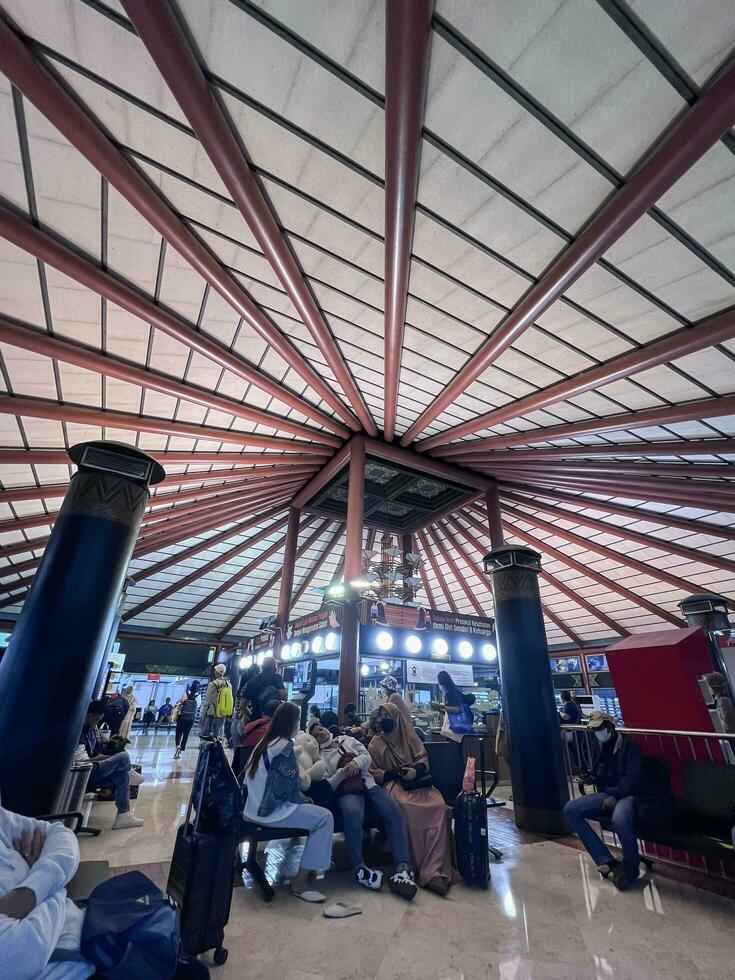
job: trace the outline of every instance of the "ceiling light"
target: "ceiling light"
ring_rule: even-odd
[[[442,637],[436,637],[432,643],[432,655],[439,657],[443,657],[447,655],[448,651],[448,644]]]
[[[252,655],[248,655],[240,658],[239,666],[242,671],[251,667],[253,663],[253,659]]]
[[[468,640],[463,640],[459,642],[457,649],[460,656],[464,659],[469,659],[473,656],[474,650],[473,646]]]
[[[409,635],[406,639],[405,646],[408,653],[415,654],[421,653],[422,645],[421,638],[415,635]]]
[[[393,642],[394,642],[392,634],[386,631],[380,631],[376,638],[376,644],[379,649],[383,651],[389,651],[393,646]]]
[[[318,635],[313,638],[312,643],[312,651],[316,654],[321,653],[323,648],[323,637]]]
[[[349,584],[354,589],[358,590],[362,590],[366,589],[370,587],[370,582],[365,578],[356,578],[358,579],[351,580]]]
[[[482,645],[482,655],[485,660],[490,661],[495,661],[497,658],[497,652],[496,647],[491,643],[487,642]]]
[[[384,673],[385,673],[389,672],[390,668],[390,664],[386,661],[382,661],[379,665],[379,669]]]
[[[370,670],[368,664],[364,664],[360,666],[360,670],[361,676],[366,677],[369,675]]]
[[[336,650],[338,641],[337,634],[333,632],[331,632],[326,635],[325,640],[325,646],[326,650],[331,651]]]
[[[310,649],[310,645],[309,641],[305,639],[301,643],[301,654],[308,654]]]
[[[290,659],[291,655],[291,649],[288,644],[284,644],[281,649],[281,659],[286,660]]]

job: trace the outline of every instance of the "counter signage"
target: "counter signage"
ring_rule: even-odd
[[[494,620],[490,618],[478,617],[447,612],[431,610],[430,614],[431,620],[430,625],[432,629],[450,632],[459,632],[474,635],[494,636]]]
[[[436,684],[438,672],[446,671],[458,686],[471,686],[475,683],[471,664],[460,664],[447,661],[443,662],[434,662],[418,660],[406,660],[406,678],[408,683]]]
[[[335,606],[329,606],[320,609],[310,614],[301,617],[290,623],[286,631],[286,639],[303,636],[324,629],[340,629],[340,608]]]

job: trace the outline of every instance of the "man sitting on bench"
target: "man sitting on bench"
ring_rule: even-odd
[[[564,812],[572,828],[579,836],[603,877],[612,876],[613,883],[620,890],[626,890],[639,878],[639,860],[636,827],[636,799],[641,777],[642,759],[639,747],[628,737],[617,732],[614,719],[601,711],[593,711],[589,717],[588,726],[594,737],[591,769],[582,781],[585,785],[594,785],[598,792],[571,800],[565,805]],[[589,820],[599,821],[609,819],[620,842],[623,854],[622,864],[613,858],[608,848],[590,825]]]
[[[101,701],[93,701],[89,705],[79,743],[87,757],[94,764],[87,786],[88,790],[107,789],[113,793],[117,810],[117,816],[111,829],[127,829],[141,827],[144,821],[130,813],[130,786],[142,784],[144,777],[132,768],[129,754],[125,751],[107,755],[97,727],[102,717],[103,705]]]

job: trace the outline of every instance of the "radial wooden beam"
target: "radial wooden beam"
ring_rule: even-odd
[[[548,533],[609,560],[617,562],[625,567],[655,580],[666,583],[686,593],[695,594],[701,593],[705,587],[673,574],[650,563],[639,560],[630,555],[597,542],[590,536],[584,536],[545,520],[537,514],[532,515],[506,504],[505,512],[511,516],[531,524],[534,528]],[[730,608],[735,609],[735,600],[727,600]]]
[[[577,646],[581,648],[583,642],[580,636],[575,632],[546,604],[542,602],[541,605],[543,614],[557,626],[557,628],[570,638]]]
[[[385,136],[385,333],[384,436],[390,442],[394,436],[414,227],[421,147],[421,138],[429,60],[433,0],[388,0],[386,12]]]
[[[245,565],[168,627],[165,631],[166,635],[170,635],[208,606],[214,602],[241,581],[264,562],[268,560],[285,546],[286,535],[282,535],[260,554]],[[315,519],[310,517],[303,521],[300,530],[302,531]]]
[[[630,461],[603,462],[595,460],[584,461],[574,460],[555,460],[552,467],[529,460],[523,461],[496,463],[483,462],[482,468],[493,469],[497,466],[505,472],[516,471],[521,475],[525,472],[544,472],[582,474],[587,474],[592,477],[618,475],[635,478],[653,476],[663,482],[679,480],[694,481],[678,485],[722,489],[733,489],[728,484],[707,481],[735,480],[735,464],[701,463],[667,463],[659,461],[644,462]]]
[[[0,235],[20,248],[147,323],[256,387],[331,431],[335,431],[335,421],[281,383],[248,363],[228,348],[194,328],[143,293],[110,274],[66,244],[37,227],[0,203]],[[337,424],[337,429],[342,434],[345,429]]]
[[[417,531],[416,534],[421,544],[425,557],[428,559],[437,581],[444,595],[446,601],[451,610],[457,614],[458,610],[444,577],[441,573],[432,551],[425,535],[423,531]]]
[[[138,33],[220,177],[282,284],[312,338],[324,357],[363,427],[372,436],[377,431],[366,404],[343,358],[328,326],[249,164],[240,135],[236,136],[213,92],[172,6],[157,0],[124,0],[124,6]]]
[[[74,365],[105,377],[113,378],[211,409],[308,440],[313,440],[323,445],[338,449],[342,444],[342,440],[331,434],[262,409],[252,408],[236,400],[196,386],[191,381],[183,382],[136,364],[85,347],[73,341],[52,336],[35,328],[20,325],[0,316],[0,342],[54,360]]]
[[[237,489],[252,489],[286,477],[306,479],[316,469],[312,466],[272,467],[266,471],[259,469],[250,471],[241,469],[233,471],[220,470],[170,475],[157,485],[150,501],[152,507],[216,494]],[[65,496],[69,489],[70,482],[60,484],[43,484],[27,487],[12,487],[0,491],[0,503],[11,503],[28,500],[51,499]],[[187,486],[191,484],[201,485],[195,489],[184,491],[169,488]],[[167,492],[161,493],[161,488],[165,488]]]
[[[339,540],[343,535],[345,530],[344,525],[340,524],[332,535],[328,540],[326,546],[322,552],[305,575],[293,595],[291,602],[291,609],[294,609],[306,590],[320,570],[327,559],[333,552]]]
[[[549,572],[542,568],[541,575],[552,587],[568,598],[595,618],[609,627],[612,631],[624,637],[630,633],[604,613],[597,609],[587,600],[580,596]],[[449,522],[462,539],[469,544],[483,557],[484,552],[479,542],[469,534],[468,529],[462,526],[456,518],[451,518]],[[581,646],[582,642],[566,623],[560,625],[562,621],[558,616],[560,628]],[[484,537],[489,540],[489,531],[483,530]],[[470,515],[464,514],[460,515],[466,520],[470,521]],[[473,522],[473,527],[478,528],[482,526]],[[545,605],[545,611],[550,608]]]
[[[660,425],[665,426],[680,422],[721,417],[735,414],[735,394],[718,398],[710,398],[668,406],[625,413],[552,426],[518,431],[436,448],[432,453],[444,457],[462,456],[469,450],[473,452],[504,449],[560,439],[571,439],[587,435],[595,435]]]
[[[486,612],[477,599],[465,576],[454,559],[442,540],[438,531],[438,526],[427,527],[427,533],[436,546],[461,588],[466,598],[478,616],[485,616]],[[451,546],[458,550],[457,542],[452,537],[445,525],[442,529]]]
[[[731,308],[703,320],[688,329],[683,329],[618,356],[532,394],[469,420],[422,441],[418,448],[425,450],[448,444],[452,440],[503,424],[562,401],[576,397],[591,390],[599,389],[606,385],[728,341],[735,337],[735,308]]]
[[[654,501],[662,503],[672,503],[678,506],[728,512],[735,512],[735,492],[723,483],[721,491],[716,489],[716,484],[704,485],[694,481],[679,481],[676,486],[673,481],[666,481],[653,478],[635,480],[623,477],[619,480],[611,478],[569,474],[553,469],[549,472],[519,473],[518,469],[510,473],[498,473],[498,478],[523,479],[527,491],[535,486],[567,487],[645,501]]]
[[[646,610],[653,615],[678,627],[682,626],[683,622],[681,618],[621,585],[615,580],[608,577],[581,561],[552,546],[510,522],[506,522],[506,527],[509,532],[554,559],[562,563],[624,598],[629,602]]]
[[[275,326],[234,277],[226,271],[203,243],[175,213],[154,186],[112,142],[83,105],[42,61],[38,59],[4,21],[0,21],[0,59],[6,76],[106,179],[176,250],[316,393],[336,412],[347,419],[351,417],[332,389],[283,333]]]
[[[301,465],[305,463],[319,465],[321,461],[329,458],[332,453],[330,449],[326,448],[309,453],[308,457],[302,457],[298,449],[298,443],[288,443],[294,448],[278,452],[206,452],[152,451],[147,453],[165,467],[176,465],[201,465],[221,464],[225,466],[237,466],[245,470],[274,466]],[[66,450],[44,449],[2,448],[0,452],[0,464],[43,465],[73,466]],[[205,475],[209,471],[200,471]]]
[[[213,559],[176,581],[166,588],[146,599],[122,615],[123,621],[129,621],[194,582],[227,563],[258,544],[272,534],[281,530],[287,524],[287,518],[282,518],[264,528],[234,547],[217,555]]]
[[[735,439],[706,439],[686,440],[682,439],[669,441],[610,443],[587,445],[574,444],[566,446],[539,448],[528,450],[487,451],[473,452],[470,448],[474,443],[464,443],[468,448],[467,454],[458,454],[452,457],[461,465],[496,464],[523,462],[539,462],[550,459],[559,460],[581,457],[655,457],[714,455],[735,454]],[[680,464],[685,465],[701,465],[697,464]],[[703,462],[702,466],[710,465]]]
[[[526,494],[530,493],[560,502],[573,504],[577,508],[590,509],[605,513],[629,516],[638,520],[667,527],[678,528],[693,534],[702,534],[716,538],[735,541],[735,528],[677,516],[670,513],[653,511],[611,501],[593,499],[582,494],[575,494],[556,489],[546,489],[540,488],[532,491],[524,484],[513,482],[506,482],[500,485],[503,492],[511,490],[520,491]],[[533,505],[533,501],[529,498],[528,503]]]
[[[401,443],[408,445],[434,420],[444,411],[540,316],[571,286],[671,187],[705,154],[735,122],[735,62],[709,84],[694,104],[681,115],[618,190],[614,191],[604,204],[552,263],[536,284],[532,286],[454,378],[407,432]]]
[[[430,604],[430,608],[438,608],[429,580],[428,575],[425,569],[421,567],[420,572],[420,576],[422,580],[425,592]]]
[[[282,567],[275,571],[270,578],[242,608],[228,622],[219,634],[217,639],[221,639],[229,633],[237,624],[275,585],[279,580],[282,574]],[[298,561],[315,542],[331,522],[328,518],[319,525],[297,550],[295,560]],[[285,535],[281,544],[285,547]],[[312,521],[306,521],[304,527],[308,525]]]
[[[49,419],[61,421],[77,422],[81,424],[206,439],[245,446],[275,449],[297,448],[303,455],[309,455],[312,446],[322,451],[324,447],[314,443],[294,441],[279,437],[255,435],[250,433],[187,422],[166,420],[113,411],[103,410],[31,398],[3,396],[0,400],[0,414]]]
[[[655,537],[629,528],[611,524],[601,520],[535,501],[516,493],[504,491],[503,500],[515,502],[525,508],[529,507],[546,514],[556,521],[562,520],[577,524],[608,535],[621,538],[665,553],[677,555],[691,561],[697,562],[735,574],[735,561],[700,549],[690,548],[677,542]]]

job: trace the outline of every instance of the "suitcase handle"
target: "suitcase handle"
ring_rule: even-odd
[[[204,786],[208,770],[209,762],[209,751],[211,744],[204,741],[200,746],[199,751],[199,755],[194,778],[194,782],[190,796],[185,817],[185,827],[192,830],[192,836],[198,832],[202,809],[201,802],[204,792]],[[200,795],[200,804],[197,810],[195,824],[192,829],[191,823],[191,814],[193,806],[193,798],[198,782],[201,788]],[[205,752],[207,750],[204,756],[204,768],[201,777],[199,781],[199,772],[202,765],[202,757]]]

